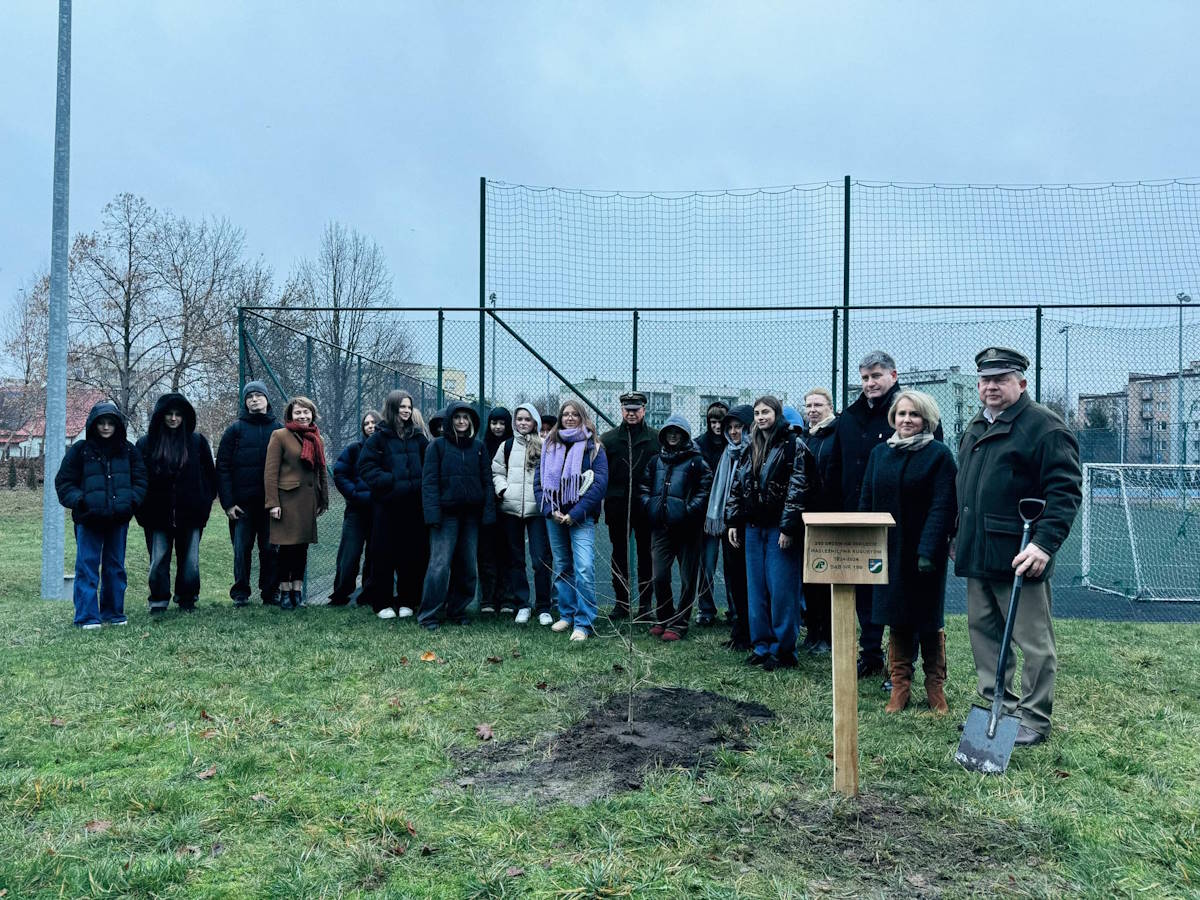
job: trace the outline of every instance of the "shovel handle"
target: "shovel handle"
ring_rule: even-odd
[[[997,665],[992,707],[987,734],[989,739],[994,738],[1002,710],[1005,676],[1010,650],[1011,638],[1018,606],[1020,593],[1023,583],[1023,575],[1017,574],[1014,578],[1011,592],[1008,612]],[[1024,520],[1020,552],[1026,549],[1031,539],[1031,520]]]

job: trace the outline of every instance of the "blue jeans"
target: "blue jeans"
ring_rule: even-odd
[[[256,539],[259,553],[259,589],[263,601],[272,599],[278,586],[276,567],[276,551],[270,542],[269,529],[270,518],[266,509],[259,504],[243,507],[244,512],[240,518],[229,523],[234,559],[234,583],[230,590],[230,596],[236,603],[249,600],[252,554]]]
[[[797,593],[800,580],[800,540],[796,539],[787,551],[778,547],[779,529],[748,526],[745,531],[746,562],[750,637],[755,653],[760,656],[772,655],[782,660],[794,658],[798,634],[799,608]]]
[[[517,601],[518,609],[531,607],[529,582],[526,568],[525,537],[528,534],[528,556],[533,569],[536,610],[539,614],[551,611],[551,589],[552,557],[546,529],[546,520],[540,516],[524,518],[501,513],[500,520],[508,540],[510,565],[509,578],[509,587]]]
[[[128,523],[99,525],[75,524],[76,550],[75,573],[73,595],[75,610],[74,625],[125,622],[124,603],[127,579],[124,563]]]
[[[462,620],[475,597],[477,582],[477,546],[481,515],[476,514],[445,514],[439,527],[429,529],[430,558],[424,581],[422,598],[418,619],[421,625],[438,622],[444,606],[446,619],[456,622]]]
[[[704,533],[702,537],[701,557],[699,572],[699,591],[697,600],[700,617],[715,618],[717,612],[715,592],[715,574],[724,536],[715,536]],[[728,611],[732,609],[729,600],[727,587],[726,606]]]
[[[176,559],[176,575],[174,585],[174,594],[177,605],[184,607],[195,606],[200,589],[199,554],[202,528],[178,529],[145,530],[145,539],[150,560],[149,569],[149,603],[151,610],[162,610],[168,607],[171,597],[170,569],[172,548]]]
[[[547,518],[546,527],[552,554],[554,592],[560,617],[578,629],[588,632],[592,631],[597,609],[594,575],[594,546],[595,524],[590,519],[567,528]]]

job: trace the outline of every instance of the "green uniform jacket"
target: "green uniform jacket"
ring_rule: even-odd
[[[633,496],[638,494],[637,486],[649,461],[659,450],[658,431],[644,423],[631,429],[626,423],[622,422],[617,428],[600,435],[609,464],[609,479],[606,499],[629,499],[629,478],[631,465],[633,470],[634,489]]]
[[[969,424],[959,444],[957,485],[958,511],[955,574],[964,577],[1003,579],[1013,578],[1012,560],[1019,550],[1023,525],[1018,513],[1018,501],[1026,496],[1046,500],[1045,514],[1031,527],[1031,541],[1053,557],[1067,538],[1081,502],[1081,471],[1077,441],[1060,416],[1023,393],[1016,403],[1001,412],[990,426],[981,411]],[[1053,558],[1039,580],[1049,578],[1053,567]]]

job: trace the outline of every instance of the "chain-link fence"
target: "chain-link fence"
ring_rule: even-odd
[[[320,405],[332,456],[356,434],[359,411],[378,406],[390,387],[406,387],[426,413],[459,396],[484,408],[530,401],[547,413],[572,394],[592,405],[603,428],[618,418],[620,393],[634,387],[649,395],[648,418],[655,425],[681,413],[700,430],[710,401],[749,402],[767,392],[798,408],[810,387],[829,387],[840,410],[857,395],[858,359],[883,348],[897,359],[901,382],[935,396],[951,449],[979,407],[973,356],[986,345],[1014,346],[1030,355],[1029,392],[1061,413],[1077,435],[1086,465],[1116,467],[1095,473],[1087,502],[1088,530],[1078,525],[1057,560],[1056,612],[1090,617],[1195,618],[1200,604],[1135,602],[1168,596],[1200,598],[1200,549],[1191,520],[1200,480],[1189,467],[1200,465],[1200,326],[1190,298],[1200,281],[1200,183],[1183,181],[1090,187],[979,188],[874,184],[847,181],[755,191],[658,195],[582,192],[484,182],[479,305],[419,309],[242,311],[246,375],[273,370],[281,395],[307,389]],[[356,346],[334,339],[333,319],[358,314]],[[1154,568],[1177,562],[1166,593],[1152,589]],[[333,535],[313,564],[332,571]],[[962,610],[962,585],[952,583],[947,605]],[[1174,479],[1146,474],[1165,464],[1177,471]],[[363,351],[366,345],[389,347],[387,356]],[[1117,501],[1123,484],[1132,505]]]

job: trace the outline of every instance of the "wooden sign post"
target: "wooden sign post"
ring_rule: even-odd
[[[855,585],[887,584],[887,528],[896,524],[889,513],[804,513],[805,534],[803,579],[811,583],[826,583],[832,585],[832,655],[834,790],[848,796],[858,795],[858,750]]]

